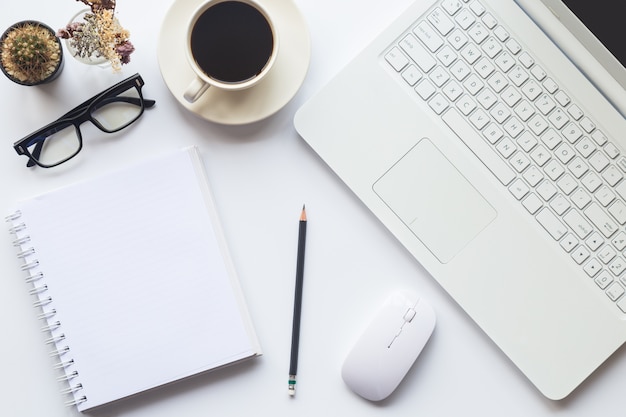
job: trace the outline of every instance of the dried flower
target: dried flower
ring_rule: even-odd
[[[129,39],[130,33],[120,25],[118,19],[114,17],[115,0],[78,0],[90,6],[91,12],[84,15],[84,22],[73,22],[58,31],[57,35],[61,38],[69,40],[69,44],[80,58],[103,57],[110,62],[115,71],[119,70],[123,64],[130,62],[130,55],[135,49]]]
[[[61,49],[58,41],[50,29],[36,22],[26,22],[18,24],[8,32],[2,42],[2,48],[0,53],[2,66],[9,75],[22,83],[33,84],[44,80],[55,72],[61,60]]]

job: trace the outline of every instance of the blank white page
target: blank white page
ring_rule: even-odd
[[[152,160],[119,172],[54,191],[25,202],[18,208],[31,240],[22,247],[32,246],[37,252],[25,261],[37,259],[39,264],[30,274],[41,271],[45,277],[34,286],[48,285],[38,296],[41,300],[49,296],[54,300],[43,311],[57,310],[49,322],[60,322],[60,328],[53,330],[53,336],[65,335],[65,339],[57,343],[57,348],[69,347],[70,351],[60,357],[62,361],[74,360],[66,369],[67,375],[78,370],[79,376],[69,381],[71,386],[81,383],[83,387],[73,395],[76,400],[87,397],[77,405],[81,411],[204,371],[261,354],[223,237],[202,163],[196,148],[188,148],[163,158]]]

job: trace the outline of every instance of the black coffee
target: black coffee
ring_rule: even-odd
[[[242,82],[251,79],[260,73],[267,63],[272,53],[274,41],[269,23],[262,13],[248,4],[233,0],[219,3],[209,8],[200,15],[193,28],[191,35],[191,51],[198,66],[210,77],[219,81],[230,83]]]

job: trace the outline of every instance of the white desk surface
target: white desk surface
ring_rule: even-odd
[[[309,23],[313,50],[309,73],[297,96],[275,116],[250,126],[225,127],[202,120],[183,109],[166,88],[157,65],[156,40],[164,16],[173,0],[118,0],[117,10],[121,23],[131,30],[131,38],[137,49],[121,74],[85,66],[68,58],[60,78],[46,87],[21,87],[0,76],[0,110],[4,142],[0,152],[0,211],[5,213],[15,201],[133,163],[144,156],[162,153],[188,145],[198,145],[203,154],[233,256],[265,355],[245,364],[200,376],[102,408],[94,415],[128,417],[255,416],[460,416],[623,416],[623,393],[626,386],[626,352],[622,349],[565,401],[553,402],[542,397],[481,331],[378,222],[299,137],[291,124],[296,109],[331,77],[379,31],[410,4],[411,0],[295,0]],[[410,287],[431,301],[439,317],[434,335],[399,389],[386,402],[372,404],[351,393],[340,378],[341,361],[389,291]],[[0,396],[0,416],[67,416],[80,414],[64,406],[40,329],[9,237],[0,240],[0,356],[3,361]],[[112,140],[89,140],[100,132],[86,128],[84,149],[74,160],[54,169],[26,169],[26,158],[16,156],[11,143],[117,81],[136,72],[145,78],[144,95],[158,102],[137,124]],[[305,202],[309,220],[297,397],[288,397],[287,390],[298,216]],[[2,9],[0,28],[24,19],[37,19],[59,28],[83,5],[74,1],[22,0]]]

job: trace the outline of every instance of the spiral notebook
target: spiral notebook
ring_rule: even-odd
[[[261,351],[224,238],[202,161],[197,148],[191,147],[105,176],[66,187],[20,203],[15,212],[7,218],[23,263],[22,269],[49,338],[48,342],[58,361],[64,393],[68,396],[68,403],[83,411],[200,373],[260,355]]]

